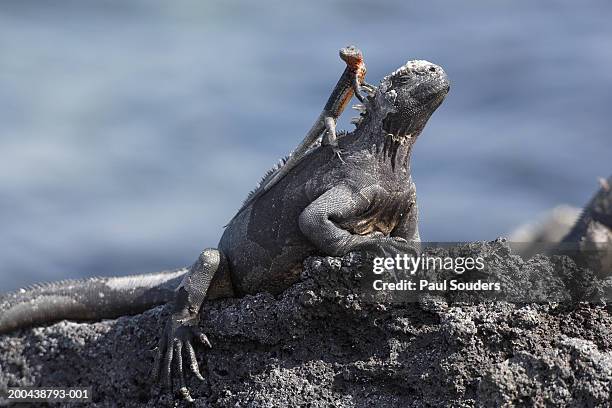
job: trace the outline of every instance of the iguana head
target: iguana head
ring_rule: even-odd
[[[405,138],[416,137],[422,130],[431,115],[443,101],[450,88],[448,77],[442,68],[429,62],[421,60],[415,60],[407,63],[381,81],[381,85],[377,93],[384,97],[384,101],[379,98],[379,102],[383,104],[390,104],[388,113],[384,117],[382,126],[384,131],[398,138]]]

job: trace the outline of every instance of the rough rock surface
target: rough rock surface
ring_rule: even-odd
[[[267,293],[206,303],[201,324],[215,347],[211,350],[198,349],[198,357],[207,381],[201,382],[189,375],[188,384],[199,407],[330,407],[495,406],[609,406],[612,399],[612,316],[604,304],[592,301],[604,292],[601,283],[567,259],[539,256],[527,261],[511,254],[503,240],[490,243],[468,244],[460,251],[470,251],[495,264],[495,278],[504,281],[522,299],[532,303],[482,300],[463,303],[449,293],[423,297],[417,302],[381,301],[364,289],[364,269],[368,264],[359,254],[340,259],[315,257],[306,260],[302,280],[276,298]],[[0,337],[0,396],[7,386],[92,386],[95,406],[187,406],[150,383],[150,369],[162,322],[167,316],[162,306],[140,315],[93,323],[62,322],[48,327],[25,330]],[[552,295],[556,302],[546,301]]]

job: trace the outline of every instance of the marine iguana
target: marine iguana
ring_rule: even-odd
[[[366,68],[361,50],[352,45],[339,49],[339,56],[346,64],[346,68],[335,86],[319,116],[304,138],[283,164],[281,168],[268,178],[256,194],[251,194],[245,201],[234,218],[247,206],[254,200],[271,188],[286,175],[307,155],[309,150],[315,147],[317,140],[323,135],[322,144],[331,146],[338,157],[342,161],[337,142],[336,123],[338,118],[342,113],[354,94],[363,104],[362,86],[371,93],[375,88],[365,82]]]
[[[426,61],[410,61],[383,79],[374,94],[365,100],[365,109],[354,131],[338,140],[345,163],[332,159],[335,153],[331,146],[320,146],[313,151],[265,194],[250,203],[227,226],[217,248],[206,249],[189,269],[145,275],[116,278],[98,278],[47,284],[11,293],[0,298],[0,332],[7,332],[22,327],[66,319],[83,320],[110,318],[125,314],[135,314],[168,300],[171,314],[161,337],[154,369],[156,379],[161,376],[171,386],[171,371],[174,363],[179,391],[185,399],[192,400],[184,383],[183,358],[198,378],[202,378],[195,357],[194,340],[211,345],[198,326],[200,308],[205,299],[244,295],[266,291],[276,295],[298,280],[304,259],[316,253],[338,257],[353,251],[371,251],[381,256],[392,256],[397,253],[414,252],[420,240],[417,223],[418,217],[415,186],[411,177],[410,160],[413,146],[433,112],[439,107],[451,87],[443,68]]]
[[[578,258],[578,262],[588,266],[602,278],[608,277],[612,275],[612,175],[607,180],[603,179],[600,180],[600,188],[585,207],[580,216],[572,228],[562,240],[562,243],[577,243]]]

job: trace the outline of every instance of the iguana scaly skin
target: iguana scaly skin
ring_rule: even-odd
[[[602,278],[608,277],[612,275],[612,175],[606,180],[601,178],[600,183],[601,187],[586,206],[581,215],[571,230],[562,240],[563,243],[577,243],[581,260]]]
[[[415,187],[410,173],[410,158],[414,143],[432,114],[443,101],[449,89],[449,81],[442,68],[425,61],[410,61],[383,79],[374,95],[365,99],[365,109],[355,131],[337,140],[345,161],[332,160],[335,154],[332,146],[320,146],[313,151],[265,194],[250,202],[227,226],[217,248],[204,250],[183,278],[170,304],[171,316],[161,337],[154,372],[170,384],[173,363],[176,369],[176,382],[184,398],[191,399],[184,381],[183,360],[187,361],[191,370],[201,379],[193,346],[194,339],[209,345],[208,339],[198,328],[199,312],[204,300],[225,296],[239,296],[266,291],[277,295],[298,280],[304,259],[313,254],[341,256],[350,252],[366,250],[385,256],[414,251],[420,241],[417,223],[418,216]],[[158,300],[167,296],[165,292],[160,297],[159,292],[182,274],[178,272],[164,280],[158,275],[134,277],[130,284],[116,286],[114,281],[101,282],[94,280],[81,281],[78,285],[50,285],[44,294],[34,290],[7,296],[15,301],[3,302],[1,332],[34,323],[27,315],[43,307],[47,309],[43,317],[49,322],[66,318],[79,319],[96,319],[108,317],[105,308],[97,308],[97,304],[107,304],[106,295],[113,294],[111,317],[121,310],[131,309],[135,313],[154,303],[148,295]],[[159,285],[154,284],[153,279],[162,279]],[[71,307],[75,301],[80,307]]]

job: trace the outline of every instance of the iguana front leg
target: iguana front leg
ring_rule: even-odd
[[[346,185],[340,185],[326,192],[304,209],[299,218],[299,227],[303,234],[318,248],[325,253],[332,256],[342,256],[350,252],[363,250],[374,252],[380,256],[392,256],[399,253],[417,253],[415,244],[401,237],[385,236],[381,233],[375,233],[367,235],[358,235],[340,227],[345,221],[354,219],[367,210],[375,194],[385,194],[384,190],[377,186],[370,186],[363,188],[357,188]]]
[[[185,384],[183,365],[184,360],[188,361],[190,369],[198,379],[204,380],[199,370],[194,347],[194,340],[208,347],[212,347],[207,337],[199,328],[200,310],[205,298],[216,297],[227,296],[231,295],[231,281],[223,282],[229,279],[228,266],[224,254],[216,249],[206,249],[201,254],[177,289],[174,301],[169,304],[171,308],[171,314],[159,343],[152,373],[155,380],[163,379],[164,383],[168,388],[172,386],[171,375],[173,362],[175,364],[180,396],[189,401],[193,401]],[[214,289],[216,293],[211,293]]]

